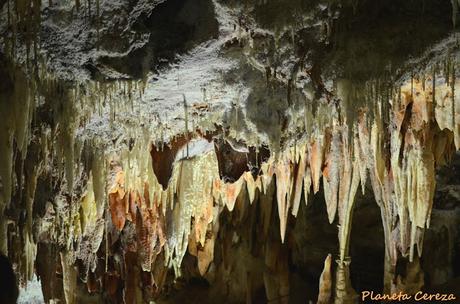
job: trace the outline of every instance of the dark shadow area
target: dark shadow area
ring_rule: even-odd
[[[331,73],[354,80],[363,81],[383,76],[385,73],[394,72],[403,67],[407,60],[422,55],[425,50],[448,35],[453,30],[452,17],[452,6],[450,0],[404,1],[400,0],[384,1],[364,0],[366,1],[354,1],[356,6],[344,6],[340,12],[340,16],[337,20],[333,21],[330,52],[325,56],[320,57],[325,66],[331,62],[330,69]]]
[[[161,143],[161,146],[152,145],[150,152],[151,153],[153,170],[157,178],[159,183],[162,185],[163,189],[166,189],[172,174],[173,166],[175,158],[177,153],[189,140],[185,135],[181,135],[174,139],[168,144]]]
[[[337,226],[333,224],[329,224],[322,186],[316,195],[310,194],[308,198],[308,206],[305,206],[304,195],[302,195],[301,204],[296,220],[292,216],[291,219],[296,224],[292,230],[292,240],[293,244],[291,254],[290,268],[292,272],[292,285],[291,296],[297,300],[291,303],[306,303],[310,300],[315,303],[318,295],[319,285],[319,279],[323,269],[324,261],[329,253],[336,257],[338,253],[338,235]],[[332,268],[336,266],[333,263]],[[287,226],[290,227],[291,223]]]
[[[142,14],[134,23],[131,27],[141,35],[148,32],[149,39],[147,44],[139,48],[134,48],[124,56],[109,56],[98,58],[101,64],[109,66],[119,72],[137,78],[144,76],[148,72],[157,70],[175,58],[176,55],[183,53],[200,43],[217,37],[218,33],[218,23],[215,17],[213,1],[207,0],[190,0],[186,1],[180,0],[171,0],[167,1],[162,1],[154,7],[150,14]]]
[[[353,287],[359,293],[364,290],[368,291],[381,292],[383,288],[384,260],[385,250],[384,235],[381,217],[380,209],[374,199],[371,189],[368,188],[364,196],[359,188],[356,196],[355,208],[353,213],[352,226],[350,238],[350,249],[349,253],[351,258],[350,271],[350,275]]]
[[[16,276],[13,270],[12,264],[10,262],[7,257],[0,253],[0,285],[1,289],[0,296],[0,303],[8,304],[12,304],[16,303],[19,293]]]
[[[460,153],[454,153],[451,163],[438,169],[436,178],[437,184],[434,200],[430,224],[430,228],[426,230],[423,246],[423,255],[421,259],[421,264],[425,274],[425,284],[424,289],[430,292],[439,292],[460,294],[460,198],[458,195],[460,191]]]
[[[227,139],[223,140],[215,140],[214,142],[215,150],[217,157],[219,169],[219,174],[221,179],[227,182],[233,182],[239,179],[245,172],[250,171],[254,178],[261,174],[260,170],[262,163],[266,162],[270,156],[270,152],[266,146],[262,146],[257,149],[254,147],[247,147],[231,139]]]

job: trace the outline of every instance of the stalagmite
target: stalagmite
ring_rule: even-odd
[[[350,259],[344,260],[337,260],[337,265],[335,281],[334,303],[338,304],[341,303],[356,303],[358,297],[351,285],[350,274]]]
[[[332,275],[331,271],[332,261],[332,257],[329,253],[324,262],[324,267],[320,277],[319,284],[319,290],[317,304],[326,304],[330,303],[331,299],[332,291]]]
[[[419,291],[424,285],[424,274],[421,268],[420,263],[418,258],[416,257],[413,262],[408,263],[406,266],[405,277],[403,278],[400,274],[396,279],[395,285],[393,288],[392,292],[398,292],[402,291],[410,294],[414,294]]]

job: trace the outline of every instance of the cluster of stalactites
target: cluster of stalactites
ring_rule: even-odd
[[[6,9],[6,19],[7,33],[3,39],[4,47],[4,53],[8,55],[15,61],[18,59],[23,62],[29,67],[36,64],[43,59],[40,55],[40,37],[42,10],[44,7],[62,4],[66,5],[65,1],[54,2],[53,0],[49,0],[45,3],[42,3],[42,0],[7,0],[3,7]],[[93,1],[85,1],[85,10],[84,15],[90,18],[94,17],[96,22],[96,33],[97,39],[96,48],[99,49],[99,42],[101,22],[100,19],[100,0]],[[75,0],[75,10],[78,14],[80,7],[80,0]],[[21,48],[23,43],[24,49]],[[24,57],[21,53],[24,52]]]
[[[79,84],[69,85],[58,79],[44,67],[43,61],[36,65],[38,78],[29,78],[25,72],[29,67],[11,60],[15,54],[6,54],[11,57],[2,62],[7,87],[0,92],[0,179],[0,252],[8,255],[16,265],[24,282],[32,278],[37,248],[37,239],[33,229],[38,229],[38,235],[46,236],[45,241],[55,242],[69,249],[73,242],[91,243],[90,257],[85,252],[78,253],[70,258],[84,257],[94,270],[96,253],[101,241],[105,227],[103,215],[106,204],[107,156],[93,148],[91,152],[89,171],[85,173],[89,180],[83,195],[81,207],[72,207],[72,213],[58,213],[51,227],[47,219],[39,220],[39,228],[33,226],[34,221],[33,216],[35,193],[38,178],[42,175],[50,174],[59,179],[61,186],[60,193],[56,194],[54,205],[59,206],[67,204],[61,195],[69,195],[72,201],[80,199],[75,190],[85,169],[81,162],[86,161],[83,149],[85,141],[77,138],[78,127],[84,126],[95,111],[101,116],[105,110],[114,112],[132,108],[132,102],[135,94],[142,95],[145,83],[127,81],[108,84],[93,82],[87,83],[84,91]],[[26,18],[36,18],[29,13],[21,12],[19,5],[29,10],[38,7],[36,1],[18,1],[18,12],[14,11],[14,17],[23,22],[33,22]],[[25,225],[16,225],[16,219],[10,215],[16,213],[16,209],[25,206]],[[40,122],[39,108],[52,113],[53,120]],[[93,146],[103,146],[102,140],[94,139],[89,144]],[[117,106],[116,99],[126,99],[129,101]],[[21,237],[11,237],[12,233]]]
[[[39,46],[38,35],[40,29],[41,15],[41,0],[16,0],[18,1],[7,0],[5,5],[7,12],[7,18],[8,34],[3,38],[4,46],[4,53],[9,55],[12,58],[16,58],[18,50],[18,36],[20,36],[25,46],[25,60],[28,64],[32,62],[31,59],[38,60],[38,50]]]
[[[265,193],[274,177],[280,224],[280,235],[284,243],[289,215],[297,216],[302,196],[307,204],[309,192],[318,193],[322,181],[329,221],[334,222],[337,216],[339,225],[340,258],[343,262],[347,255],[354,198],[360,184],[363,191],[369,178],[377,203],[382,211],[387,257],[394,266],[399,251],[413,259],[416,244],[420,255],[424,229],[428,227],[435,186],[435,170],[437,165],[446,164],[455,147],[460,149],[460,102],[455,93],[458,84],[453,66],[445,75],[433,74],[411,79],[397,90],[392,89],[392,98],[378,99],[370,109],[351,110],[356,93],[350,94],[348,84],[343,81],[339,83],[338,97],[342,99],[342,109],[324,110],[320,116],[308,115],[312,131],[295,145],[274,154],[261,167],[261,173],[244,172],[234,183],[220,180],[215,150],[207,148],[202,155],[176,160],[167,189],[163,189],[153,171],[149,148],[150,134],[140,134],[133,148],[120,154],[121,165],[113,175],[113,186],[108,194],[112,223],[121,231],[127,219],[138,224],[141,241],[143,270],[150,270],[154,256],[164,251],[167,256],[166,264],[174,268],[179,276],[181,263],[188,246],[191,253],[198,256],[200,273],[204,274],[212,259],[212,251],[216,233],[214,229],[223,206],[232,211],[242,190],[247,191],[251,204],[257,191]],[[40,87],[50,98],[57,97],[65,100],[55,106],[58,124],[62,130],[52,130],[59,136],[58,145],[52,150],[56,158],[63,160],[68,191],[72,193],[76,158],[81,153],[75,140],[77,125],[83,125],[94,109],[102,115],[104,102],[109,103],[111,122],[115,120],[118,112],[124,112],[133,107],[133,94],[143,92],[146,83],[123,82],[90,86],[92,92],[101,91],[99,98],[94,99],[77,88],[68,91],[51,77],[42,76]],[[36,98],[33,82],[27,80],[23,74],[16,72],[12,106],[15,116],[9,115],[9,103],[0,103],[0,113],[5,113],[0,130],[0,175],[3,187],[0,202],[0,215],[10,200],[13,187],[13,141],[25,157]],[[102,219],[107,193],[107,155],[95,154],[86,191],[82,197],[77,230],[78,237],[91,236],[91,268],[94,268],[94,257],[99,247],[106,224]],[[33,188],[27,190],[30,217],[36,182],[36,171],[25,184]],[[77,102],[93,105],[82,118],[74,118]],[[28,235],[24,238],[32,257],[34,251],[32,238]],[[2,226],[1,250],[6,251],[6,229]],[[131,102],[121,105],[116,102],[117,96],[126,97]]]
[[[167,261],[179,274],[180,265],[192,234],[195,241],[205,248],[206,242],[205,233],[212,225],[223,206],[232,211],[238,196],[242,190],[247,191],[250,203],[254,200],[256,191],[265,192],[274,177],[276,182],[276,197],[279,215],[281,240],[284,242],[289,214],[297,216],[302,196],[307,204],[309,192],[318,193],[322,179],[329,222],[334,222],[338,217],[340,250],[339,256],[342,263],[347,258],[353,206],[360,183],[363,192],[369,179],[382,214],[388,256],[394,262],[398,251],[412,260],[416,244],[420,255],[423,231],[428,226],[435,187],[435,170],[437,165],[445,164],[454,150],[454,141],[458,147],[460,119],[453,92],[456,85],[446,84],[435,86],[435,98],[432,97],[433,88],[428,85],[433,79],[427,76],[423,85],[420,80],[414,79],[401,87],[400,93],[389,99],[390,121],[384,125],[381,112],[371,116],[363,110],[351,124],[345,119],[333,118],[321,128],[314,128],[310,137],[279,153],[272,155],[261,167],[260,174],[254,176],[250,171],[243,173],[235,182],[227,182],[220,179],[215,151],[211,148],[202,154],[176,161],[167,189],[163,189],[151,171],[151,159],[140,156],[148,151],[134,149],[137,154],[126,158],[130,161],[122,169],[129,178],[129,185],[120,185],[110,193],[118,193],[117,203],[111,202],[112,220],[121,231],[126,216],[134,210],[129,211],[132,191],[140,192],[148,184],[149,202],[162,210],[162,216],[173,218],[167,221],[172,224],[163,228],[162,236],[167,240],[160,242],[168,256]]]
[[[8,226],[11,221],[4,215],[6,209],[15,207],[11,201],[16,188],[22,193],[17,197],[22,198],[27,208],[25,225],[21,227],[11,227],[20,237],[11,242],[12,246],[18,248],[18,252],[25,253],[17,256],[18,263],[23,279],[30,279],[33,274],[33,267],[36,249],[32,234],[32,207],[38,173],[38,169],[30,162],[26,161],[27,150],[31,136],[30,129],[35,103],[34,95],[35,87],[19,69],[12,67],[11,71],[14,81],[13,89],[0,92],[0,132],[0,252],[8,255]],[[18,159],[22,167],[20,173],[24,168],[29,172],[25,177],[17,175],[15,169],[15,163]]]

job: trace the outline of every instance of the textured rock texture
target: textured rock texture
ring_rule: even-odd
[[[360,291],[415,293],[420,290],[457,293],[460,264],[460,161],[459,35],[456,29],[459,2],[449,1],[293,0],[246,1],[218,0],[61,0],[2,0],[0,8],[0,251],[10,258],[24,286],[36,274],[41,282],[44,301],[51,303],[214,303],[220,301],[227,303],[356,303]]]

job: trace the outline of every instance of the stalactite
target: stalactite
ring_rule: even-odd
[[[342,262],[348,254],[349,242],[351,228],[351,224],[356,192],[359,186],[360,179],[358,158],[357,157],[357,149],[355,144],[350,145],[345,142],[342,146],[343,164],[341,171],[339,194],[338,203],[339,225],[340,258]],[[355,154],[350,155],[351,153]]]
[[[307,207],[308,203],[308,198],[311,188],[312,180],[311,176],[311,172],[310,167],[307,167],[304,179],[304,194],[305,204]]]
[[[124,174],[122,170],[117,173],[116,179],[114,185],[110,191],[109,194],[110,209],[113,223],[118,230],[122,230],[125,224],[126,218],[126,202],[125,195],[126,193],[124,189]]]
[[[154,202],[151,208],[148,199],[148,193],[145,193],[143,199],[142,196],[137,204],[137,217],[136,225],[138,240],[138,256],[140,260],[142,270],[150,272],[153,262],[161,251],[166,242],[165,233],[164,234],[165,227],[164,218],[160,210],[161,207],[158,202]]]
[[[326,166],[323,172],[323,186],[325,194],[325,198],[329,222],[331,224],[334,220],[336,215],[338,199],[339,185],[339,168],[342,163],[340,147],[341,146],[340,139],[339,129],[334,126],[332,132],[332,139],[328,143],[330,147],[330,151],[326,155],[326,161],[325,159]]]
[[[456,108],[455,91],[456,77],[455,70],[455,66],[453,65],[451,69],[452,70],[451,75],[451,105],[452,111],[450,115],[452,123],[451,131],[452,130],[455,134],[456,124],[455,126],[456,120]]]
[[[189,156],[188,137],[189,132],[188,127],[188,107],[187,102],[185,96],[185,94],[183,94],[183,98],[184,116],[184,120],[185,126],[184,135],[185,133],[187,143],[186,144],[186,153],[187,159]]]
[[[364,160],[363,164],[369,168],[369,176],[375,199],[381,211],[382,224],[384,229],[385,247],[385,260],[384,291],[390,292],[397,259],[397,250],[394,230],[394,224],[396,221],[397,214],[394,209],[394,201],[392,193],[393,185],[389,172],[390,168],[382,169],[385,162],[382,144],[378,144],[380,135],[379,131],[381,127],[380,122],[373,127],[373,132],[369,133],[365,127],[366,116],[362,116],[359,126],[358,136],[360,159]],[[367,157],[370,153],[373,157]]]
[[[99,50],[100,44],[100,18],[101,20],[100,13],[100,0],[96,0],[96,26],[97,36],[96,49]]]
[[[204,246],[207,226],[213,219],[213,211],[212,213],[214,198],[212,191],[214,182],[218,177],[218,168],[216,155],[212,149],[203,155],[188,159],[184,159],[175,165],[172,179],[177,182],[175,189],[178,195],[172,215],[175,219],[172,227],[168,228],[171,234],[167,238],[167,244],[170,253],[168,258],[170,265],[174,268],[176,275],[180,275],[180,266],[188,245],[188,239],[191,232],[190,224],[192,217],[195,219],[195,234],[196,240]]]
[[[292,200],[291,204],[292,208],[292,215],[297,216],[298,210],[299,210],[302,192],[304,189],[305,201],[307,203],[308,192],[310,187],[310,182],[309,177],[307,173],[307,155],[306,146],[301,147],[298,152],[299,156],[298,158],[298,164],[296,169],[297,173],[295,177],[295,183],[292,188],[291,198]],[[304,187],[302,188],[302,184]]]
[[[252,173],[248,171],[243,174],[245,183],[246,183],[247,189],[249,196],[249,202],[252,204],[254,202],[256,191],[258,189],[260,193],[262,187],[260,175],[259,177],[258,175],[255,181]]]
[[[323,160],[323,153],[322,149],[323,141],[323,135],[316,133],[314,137],[313,141],[311,145],[311,149],[309,152],[310,159],[309,162],[311,170],[312,179],[313,187],[313,191],[315,194],[319,191],[320,183],[321,171],[321,167]]]
[[[408,248],[411,261],[413,259],[414,251],[414,247],[417,243],[420,255],[421,249],[420,238],[416,237],[418,229],[422,229],[426,226],[427,217],[431,209],[435,183],[434,176],[434,157],[430,150],[424,151],[413,130],[418,130],[422,129],[426,136],[423,141],[427,142],[427,147],[431,147],[432,138],[432,134],[423,122],[428,122],[430,113],[427,110],[425,98],[420,98],[412,99],[412,94],[404,93],[404,87],[402,104],[408,104],[413,101],[411,123],[411,133],[404,133],[402,139],[399,134],[393,134],[392,139],[392,146],[401,147],[400,141],[406,142],[413,141],[413,149],[406,149],[402,163],[397,161],[397,157],[393,155],[391,160],[395,186],[396,205],[401,223],[401,237],[403,254],[406,254],[405,249]],[[404,227],[410,227],[410,235],[406,235]],[[398,129],[402,129],[403,120],[399,120],[398,125]],[[398,147],[397,151],[400,156],[401,152]]]
[[[0,195],[0,218],[2,218],[4,213],[5,208],[10,205],[12,195],[14,188],[13,154],[14,154],[13,148],[15,144],[20,153],[22,161],[26,158],[28,144],[30,140],[30,135],[29,131],[32,118],[32,114],[35,104],[33,101],[33,86],[22,72],[18,68],[7,64],[1,67],[10,70],[13,78],[7,79],[8,82],[13,81],[15,82],[14,86],[10,89],[1,92],[0,97],[0,115],[4,118],[0,123],[0,177],[2,188]],[[27,205],[30,212],[35,190],[33,181],[37,178],[35,173],[31,171],[29,177],[31,182],[29,190],[26,197],[27,201]],[[0,251],[7,254],[6,221],[2,219],[2,226],[0,238]],[[31,221],[29,217],[28,223],[29,225],[29,232],[31,232]]]
[[[7,0],[7,22],[8,28],[11,24],[11,15],[10,0]]]
[[[87,0],[88,16],[88,20],[91,20],[91,0]]]
[[[276,181],[277,201],[278,211],[280,222],[280,230],[281,238],[282,242],[284,242],[287,225],[287,221],[289,213],[290,203],[290,198],[289,194],[291,193],[290,188],[293,184],[292,179],[293,179],[292,174],[292,165],[289,159],[281,159],[276,165],[275,173],[276,177]]]
[[[241,176],[238,180],[233,183],[224,183],[220,185],[222,200],[229,211],[233,211],[235,204],[237,198],[243,186],[244,180]]]

